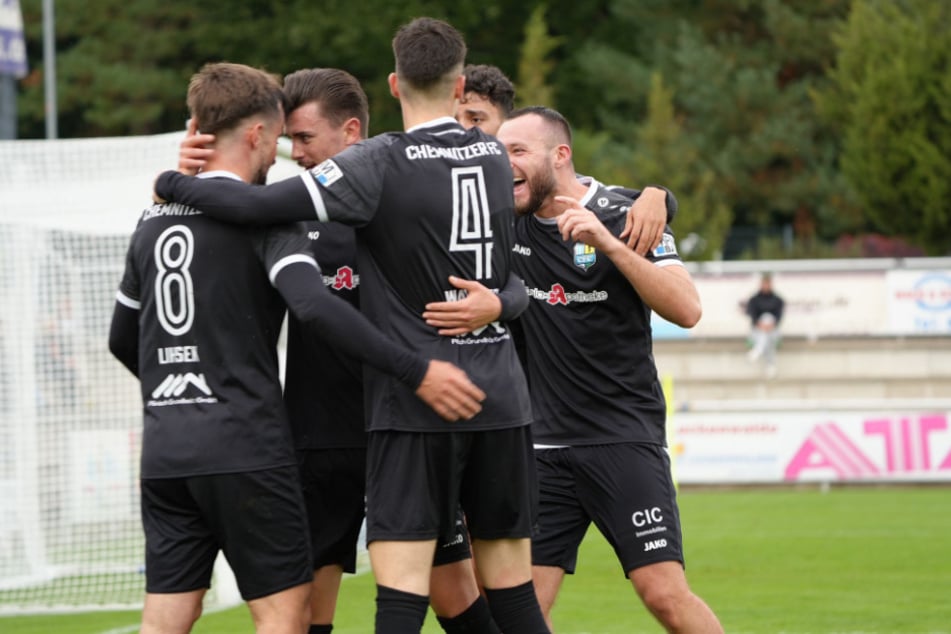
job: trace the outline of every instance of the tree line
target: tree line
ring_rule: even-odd
[[[198,4],[173,0],[58,0],[55,4],[57,62],[58,126],[61,137],[123,136],[183,130],[187,114],[184,96],[189,77],[205,62],[225,60],[249,64],[282,75],[304,67],[340,67],[360,78],[371,101],[371,133],[400,128],[399,111],[385,84],[391,65],[390,39],[396,28],[417,15],[445,18],[467,36],[470,62],[498,65],[516,84],[518,105],[544,103],[561,111],[574,125],[576,168],[607,182],[636,186],[659,183],[677,192],[681,205],[673,230],[689,259],[951,255],[951,72],[951,3],[928,0],[614,0],[525,2],[521,0],[485,0],[479,3],[372,0],[223,0]],[[18,83],[19,138],[43,138],[45,129],[42,51],[42,0],[21,0],[31,72]]]

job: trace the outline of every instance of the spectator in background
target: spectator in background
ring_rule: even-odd
[[[781,335],[779,326],[782,318],[784,306],[784,300],[772,290],[772,276],[768,273],[764,273],[761,278],[759,291],[746,302],[746,312],[751,320],[751,338],[752,346],[747,357],[753,362],[763,359],[768,377],[776,376],[776,352]]]

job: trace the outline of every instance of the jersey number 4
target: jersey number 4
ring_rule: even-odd
[[[157,271],[154,288],[158,319],[165,331],[172,335],[180,335],[188,332],[191,327],[195,313],[193,282],[189,268],[194,254],[194,238],[190,229],[183,225],[175,225],[168,228],[160,235],[155,244],[154,255]]]
[[[493,236],[490,224],[490,214],[484,176],[481,166],[452,168],[452,203],[453,215],[449,251],[454,252],[472,252],[475,257],[475,278],[479,280],[492,278],[492,260]]]

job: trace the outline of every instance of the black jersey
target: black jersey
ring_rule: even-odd
[[[652,354],[650,310],[610,259],[586,244],[563,240],[554,219],[541,219],[531,214],[516,219],[515,268],[525,282],[532,302],[520,319],[526,343],[526,358],[534,418],[533,435],[537,445],[583,445],[628,442],[665,443],[665,404]],[[593,182],[581,203],[598,216],[616,237],[621,233],[632,200]],[[647,256],[658,265],[682,265],[668,227],[660,246]]]
[[[361,364],[325,341],[306,336],[299,321],[290,314],[288,325],[284,395],[296,449],[365,448],[367,443],[365,426]],[[359,306],[359,275],[357,271],[355,235],[352,228],[336,223],[304,222],[312,253],[323,271],[323,284],[334,294],[355,306]]]
[[[427,302],[457,299],[460,293],[448,281],[450,275],[479,281],[491,289],[501,289],[509,278],[514,220],[511,167],[503,147],[496,139],[475,128],[467,131],[447,116],[404,132],[381,135],[354,145],[297,178],[258,188],[233,183],[204,182],[168,172],[160,176],[155,191],[165,199],[186,203],[221,218],[262,223],[296,220],[334,220],[357,226],[358,261],[361,277],[360,308],[387,335],[429,357],[455,362],[488,395],[481,412],[470,420],[447,424],[403,385],[367,367],[364,371],[369,428],[426,431],[497,429],[529,424],[531,417],[525,380],[506,324],[496,323],[462,337],[443,337],[420,317]]]
[[[141,474],[145,479],[248,471],[295,464],[278,375],[276,343],[286,305],[269,281],[269,273],[300,257],[309,257],[306,241],[299,232],[282,225],[265,231],[221,223],[180,204],[155,205],[144,212],[133,235],[120,288],[118,301],[139,311],[138,371],[144,405],[144,421]]]

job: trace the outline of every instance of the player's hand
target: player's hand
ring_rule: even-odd
[[[462,419],[470,419],[482,410],[481,402],[486,398],[485,393],[469,379],[466,373],[454,365],[445,361],[431,360],[427,371],[420,385],[416,391],[417,396],[435,410],[441,417],[450,422]]]
[[[186,135],[180,145],[178,171],[183,174],[193,176],[200,172],[205,165],[209,157],[214,153],[214,149],[209,147],[215,140],[215,136],[211,134],[199,134],[196,120],[192,117],[188,122]]]
[[[497,294],[479,282],[450,276],[449,281],[454,287],[468,291],[466,297],[458,301],[428,303],[422,316],[428,325],[438,328],[438,334],[446,336],[458,336],[485,326],[499,318],[503,306]]]
[[[559,203],[565,205],[565,211],[560,214],[557,219],[557,224],[563,239],[567,241],[572,240],[586,244],[602,250],[614,238],[609,231],[593,212],[585,208],[574,198],[563,196],[557,196],[553,199]]]
[[[626,241],[627,245],[640,255],[645,255],[660,244],[666,224],[667,215],[666,198],[666,191],[657,187],[646,187],[632,205],[627,214],[624,228],[619,237]]]

